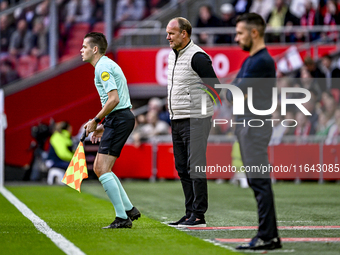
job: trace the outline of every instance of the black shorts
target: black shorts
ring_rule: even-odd
[[[98,153],[102,154],[106,154],[114,156],[119,157],[122,149],[133,129],[135,124],[135,117],[128,107],[127,109],[123,109],[115,111],[106,116],[104,126],[105,129],[99,145]]]

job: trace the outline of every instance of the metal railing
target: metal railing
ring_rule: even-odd
[[[153,46],[157,45],[162,46],[168,44],[166,37],[166,32],[164,27],[146,28],[142,28],[129,28],[121,29],[119,33],[120,37],[114,41],[115,46],[124,47],[137,47],[149,45],[151,41]],[[276,28],[268,27],[265,32],[266,36],[271,35],[279,35],[280,40],[279,44],[288,44],[292,42],[286,42],[286,36],[290,34],[300,33],[304,35],[305,39],[305,43],[310,43],[310,33],[326,33],[325,39],[321,39],[324,43],[329,42],[334,43],[335,40],[339,44],[339,36],[340,26],[315,26],[311,27],[299,26],[294,26],[292,27],[282,27]],[[192,31],[192,36],[196,37],[203,32],[209,36],[206,46],[211,46],[215,45],[213,37],[221,35],[229,35],[234,39],[236,31],[234,27],[223,27],[201,28],[194,27]],[[233,44],[237,44],[234,41]]]

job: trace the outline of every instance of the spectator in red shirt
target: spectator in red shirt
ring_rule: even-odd
[[[328,0],[326,4],[326,11],[323,18],[323,24],[326,25],[331,26],[335,26],[340,24],[340,15],[339,11],[338,6],[335,0]],[[326,41],[334,41],[338,36],[338,32],[336,31],[334,32],[330,32],[322,33],[321,36]]]
[[[315,25],[323,25],[321,13],[315,9],[311,0],[306,0],[305,5],[305,14],[301,17],[300,21],[300,25],[303,26],[307,27],[311,27]],[[320,37],[320,33],[310,33],[309,36],[309,41],[312,41],[317,39]],[[296,33],[297,41],[306,41],[305,34],[303,33]]]

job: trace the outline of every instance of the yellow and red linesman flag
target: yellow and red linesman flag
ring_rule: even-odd
[[[88,175],[86,162],[83,143],[81,142],[80,142],[74,154],[62,180],[62,182],[75,189],[79,191],[80,193],[80,188],[82,180],[88,178]]]

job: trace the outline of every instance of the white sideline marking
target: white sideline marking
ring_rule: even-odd
[[[309,223],[314,221],[276,221],[279,222],[290,222],[295,223],[308,222]]]
[[[258,253],[262,254],[267,253],[292,253],[296,251],[294,249],[286,250],[281,249],[273,250],[257,250],[259,251],[253,250],[238,250],[233,247],[228,245],[222,244],[212,239],[202,239],[205,241],[213,244],[216,246],[218,246],[229,250],[234,252],[251,253]]]
[[[226,245],[216,241],[213,239],[203,239],[204,241],[214,244],[216,246],[218,246],[229,250],[234,252],[238,252],[237,251],[234,247]]]
[[[23,203],[18,199],[9,191],[5,187],[0,188],[0,193],[11,203],[26,217],[32,222],[37,229],[48,237],[58,247],[65,253],[69,255],[85,255],[85,253],[83,252],[71,242],[64,237],[60,234],[54,231],[48,226],[46,222],[41,219],[36,215]]]

